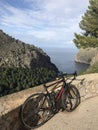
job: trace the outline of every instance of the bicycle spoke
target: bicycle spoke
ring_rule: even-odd
[[[51,112],[51,111],[48,99],[47,98],[44,94],[35,94],[31,96],[25,101],[25,102],[22,107],[21,118],[22,122],[25,126],[25,127],[30,129],[38,127],[47,121],[52,113]]]
[[[69,86],[71,87],[67,89],[69,90],[67,90],[63,93],[62,100],[62,104],[65,110],[69,112],[73,111],[79,104],[80,102],[79,93],[76,87],[74,86]],[[66,93],[66,91],[67,91],[67,92]]]

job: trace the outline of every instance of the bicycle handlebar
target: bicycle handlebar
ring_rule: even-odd
[[[44,86],[46,88],[46,87],[48,88],[56,84],[59,84],[59,83],[64,82],[65,79],[64,76],[66,76],[66,80],[68,80],[70,77],[67,76],[71,76],[71,75],[74,76],[73,79],[71,79],[71,82],[68,82],[71,83],[71,82],[76,79],[76,76],[77,76],[77,72],[75,71],[74,73],[71,73],[69,74],[69,73],[63,73],[63,72],[58,73],[58,78],[62,80],[55,82],[49,85],[46,86],[45,83],[43,84]],[[67,77],[68,77],[68,78]],[[64,80],[63,79],[64,79]],[[66,82],[66,81],[65,82]]]
[[[70,75],[74,76],[74,79],[77,75],[77,72],[76,71],[73,73],[64,73],[62,72],[58,73],[58,77],[62,77],[67,76],[65,77],[70,76],[72,76]]]

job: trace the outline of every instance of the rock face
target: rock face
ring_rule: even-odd
[[[6,34],[1,30],[0,31],[0,66],[6,67],[7,66],[24,67],[24,68],[26,67],[32,69],[36,68],[37,67],[45,67],[52,70],[58,71],[58,70],[54,64],[52,63],[51,62],[49,57],[42,49],[38,48],[33,45],[25,44],[24,42],[17,40]]]
[[[75,61],[77,62],[84,63],[92,65],[96,63],[97,61],[98,63],[98,48],[86,48],[84,49],[80,49],[76,56]]]

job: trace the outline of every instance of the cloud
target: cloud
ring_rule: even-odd
[[[24,0],[24,5],[23,3],[24,8],[18,8],[8,3],[3,4],[3,1],[1,0],[2,1],[0,4],[0,16],[1,14],[0,21],[0,26],[7,26],[7,28],[13,28],[17,30],[21,28],[21,33],[25,32],[24,36],[25,35],[29,35],[36,38],[37,39],[45,42],[49,41],[53,41],[55,42],[59,40],[66,41],[66,40],[71,41],[69,40],[73,37],[73,33],[79,31],[80,31],[78,24],[81,19],[81,17],[87,8],[88,4],[88,0],[79,0],[74,0],[76,1],[70,0],[28,0]],[[25,8],[25,5],[28,4],[28,8]]]

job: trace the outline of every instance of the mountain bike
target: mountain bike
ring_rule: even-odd
[[[72,86],[72,81],[75,80],[77,75],[76,72],[72,74],[68,74],[60,73],[58,77],[58,80],[54,82],[49,85],[43,84],[45,92],[32,94],[31,96],[27,98],[21,107],[20,116],[22,123],[26,128],[30,129],[34,129],[40,127],[42,125],[46,122],[58,112],[61,110],[65,110],[69,112],[71,112],[76,109],[80,102],[80,94],[77,88],[73,85]],[[59,90],[55,91],[54,90],[50,91],[47,89],[54,85],[56,86],[61,83],[63,83],[62,84]],[[67,79],[68,81],[70,78],[70,80],[67,84]],[[70,77],[70,75],[73,75],[73,77]]]

